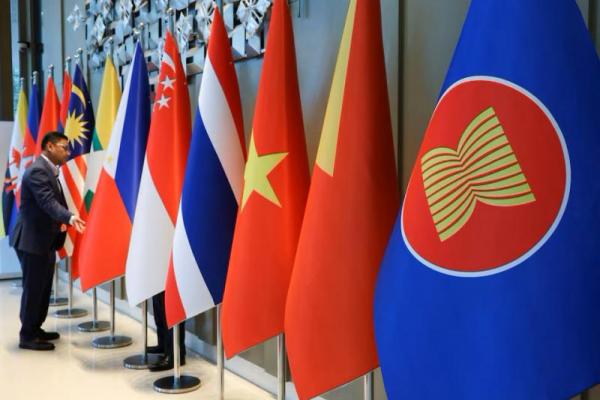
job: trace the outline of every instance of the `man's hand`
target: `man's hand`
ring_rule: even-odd
[[[80,216],[73,215],[71,218],[71,225],[75,228],[77,232],[82,233],[85,231],[86,224],[84,220],[79,217]]]

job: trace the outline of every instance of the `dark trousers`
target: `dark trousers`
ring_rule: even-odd
[[[168,326],[166,318],[165,305],[165,294],[164,291],[152,297],[153,310],[154,312],[154,318],[157,329],[158,347],[163,350],[164,355],[172,357],[173,353],[173,329],[168,329]],[[182,360],[185,356],[186,352],[185,345],[185,324],[181,322],[179,330],[179,336],[180,356]]]
[[[20,262],[23,274],[22,284],[23,290],[21,301],[20,318],[22,326],[20,332],[20,340],[34,340],[41,330],[41,326],[45,320],[48,312],[54,270],[55,256],[54,252],[44,255],[40,255],[17,250],[17,254]]]

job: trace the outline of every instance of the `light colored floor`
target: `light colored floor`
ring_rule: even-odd
[[[14,400],[21,399],[100,400],[166,398],[171,395],[156,393],[151,386],[155,380],[172,372],[151,373],[144,370],[129,370],[122,367],[122,360],[128,356],[141,352],[140,324],[131,318],[117,313],[117,333],[134,338],[134,344],[120,349],[106,350],[94,349],[90,344],[95,336],[105,336],[107,332],[91,333],[82,333],[77,330],[78,323],[90,320],[91,316],[75,319],[58,319],[52,316],[54,309],[52,306],[43,328],[48,331],[58,331],[62,338],[56,342],[56,349],[50,353],[18,349],[18,333],[20,326],[18,315],[21,289],[12,288],[12,281],[0,281],[0,399]],[[216,367],[188,350],[187,363],[182,369],[182,373],[198,377],[203,382],[199,390],[190,393],[177,395],[176,399],[218,399]],[[273,399],[271,395],[233,374],[225,372],[225,399],[230,400],[252,400]],[[75,294],[75,306],[91,310],[91,301],[89,297]],[[99,319],[109,318],[109,308],[99,301]],[[155,334],[149,330],[150,344],[154,341]]]

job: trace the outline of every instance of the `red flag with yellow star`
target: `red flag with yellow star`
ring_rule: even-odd
[[[223,302],[222,319],[223,338],[226,355],[230,357],[283,331],[285,302],[309,184],[308,166],[298,83],[292,26],[286,0],[275,0],[261,79],[259,88],[247,163],[245,169],[242,202],[239,208]]]

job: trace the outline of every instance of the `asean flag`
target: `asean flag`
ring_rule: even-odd
[[[373,296],[377,274],[399,204],[399,197],[384,59],[379,1],[369,0],[351,0],[343,33],[308,198],[287,300],[285,330],[291,370],[300,399],[308,399],[355,379],[378,366],[373,327]]]
[[[167,32],[161,64],[142,174],[126,267],[126,285],[129,303],[133,306],[164,290],[173,242],[173,238],[179,206],[191,136],[191,121],[189,96],[186,76],[176,44],[170,32]]]
[[[258,93],[252,132],[245,171],[242,199],[237,218],[222,308],[222,328],[225,353],[229,357],[283,332],[285,303],[308,190],[309,176],[297,74],[292,24],[286,0],[276,0],[273,7],[271,23]]]
[[[600,180],[596,179],[600,166],[600,62],[576,2],[563,0],[473,0],[456,50],[420,149],[378,279],[375,301],[376,340],[387,394],[392,399],[424,398],[509,400],[570,398],[600,381],[600,295],[600,275],[598,251],[600,247]]]
[[[46,133],[58,130],[60,119],[60,105],[56,91],[53,77],[51,75],[47,81],[46,90],[39,127],[38,131],[35,155],[36,157],[40,155],[42,150],[41,144]]]
[[[141,176],[150,122],[150,91],[147,68],[142,49],[137,43],[113,127],[96,191],[91,207],[86,229],[79,244],[78,261],[82,290],[84,291],[121,276],[125,273],[125,267]]]
[[[242,192],[244,166],[246,154],[240,94],[226,29],[219,11],[215,9],[208,48],[208,56],[204,66],[193,133],[190,148],[179,212],[175,229],[173,251],[166,282],[165,299],[167,322],[172,326],[213,307],[222,301],[236,216]]]

